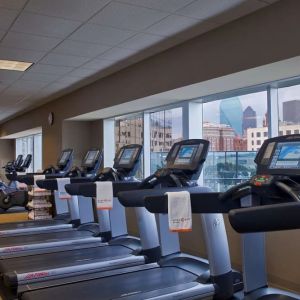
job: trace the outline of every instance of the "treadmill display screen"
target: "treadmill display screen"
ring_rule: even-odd
[[[92,151],[89,151],[86,156],[84,163],[85,165],[89,165],[93,163],[95,160],[98,154],[98,151],[96,150]]]
[[[134,148],[129,148],[131,149],[126,149],[122,152],[119,162],[119,164],[124,165],[129,164],[131,161],[136,151],[136,149]]]
[[[189,165],[192,161],[194,156],[197,151],[198,147],[198,145],[182,145],[179,150],[175,159],[174,164],[175,165]]]
[[[70,151],[64,151],[62,154],[60,159],[59,162],[60,165],[66,164],[67,160],[68,160],[71,153]]]
[[[273,157],[271,163],[269,167],[271,169],[300,169],[300,142],[290,142],[286,143],[284,142],[282,143],[278,143],[274,152]]]

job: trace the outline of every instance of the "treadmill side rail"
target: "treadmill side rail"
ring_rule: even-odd
[[[140,265],[145,263],[145,259],[143,256],[127,255],[122,257],[110,258],[106,258],[100,261],[77,265],[59,268],[52,269],[40,270],[35,272],[31,272],[19,274],[16,274],[15,272],[4,274],[4,280],[8,285],[16,283],[22,285],[56,278],[63,277],[64,274],[68,274],[68,276],[74,276],[78,274],[78,273],[83,274],[98,271],[107,271],[116,268],[123,268],[135,266]]]
[[[35,250],[39,249],[43,250],[44,249],[54,248],[60,246],[75,245],[84,243],[97,242],[101,241],[101,238],[95,237],[89,237],[85,238],[75,239],[70,240],[53,242],[45,243],[41,243],[24,245],[20,245],[8,247],[1,247],[0,250],[0,257],[2,258],[7,255],[11,256],[14,253],[19,253],[19,252]]]
[[[213,284],[203,284],[195,282],[188,282],[190,283],[179,284],[175,286],[172,286],[147,292],[143,293],[139,293],[133,294],[127,296],[122,294],[122,297],[116,299],[129,300],[138,300],[142,299],[153,300],[175,300],[173,299],[179,300],[184,299],[195,300],[200,298],[204,300],[212,299],[215,293],[215,289]]]
[[[14,229],[4,230],[0,231],[0,237],[6,237],[11,236],[22,235],[27,233],[29,234],[40,233],[45,232],[51,230],[64,230],[73,229],[73,225],[71,224],[58,224],[60,225],[51,226],[33,227]]]

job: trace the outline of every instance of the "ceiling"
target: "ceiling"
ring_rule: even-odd
[[[128,66],[191,38],[278,1],[276,0],[0,0],[0,59],[33,62],[33,66],[25,72],[0,70],[0,123],[18,114],[38,106],[81,87],[98,79]]]

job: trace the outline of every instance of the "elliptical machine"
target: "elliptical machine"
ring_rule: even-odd
[[[27,191],[21,190],[18,187],[17,181],[15,180],[17,176],[18,172],[25,172],[29,167],[31,163],[32,159],[32,155],[28,154],[23,162],[23,155],[18,155],[17,159],[13,162],[10,162],[4,167],[6,172],[6,176],[9,181],[8,185],[3,182],[0,183],[0,208],[6,211],[12,207],[17,206],[26,208],[28,202],[28,198]]]

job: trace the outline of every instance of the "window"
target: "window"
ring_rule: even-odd
[[[266,137],[267,139],[268,135],[268,131],[265,131],[264,133],[264,137]]]
[[[261,140],[257,140],[257,144],[256,142],[257,145],[261,145]]]
[[[294,130],[294,134],[299,134],[299,130],[297,129],[298,130]]]
[[[279,113],[279,125],[280,135],[286,134],[290,134],[298,130],[299,133],[300,127],[300,85],[289,86],[291,87],[279,88],[278,91]]]
[[[115,148],[116,152],[122,147],[129,144],[136,144],[143,145],[143,114],[115,120]],[[136,175],[137,178],[143,178],[143,156],[142,156],[140,165]]]
[[[150,172],[153,173],[159,168],[163,167],[165,159],[167,154],[174,142],[181,141],[183,136],[182,123],[182,108],[176,108],[172,109],[155,112],[150,114],[150,134],[151,138],[150,145],[151,145],[150,152]]]
[[[42,134],[35,134],[37,135],[33,135],[16,139],[16,157],[21,154],[23,155],[23,160],[29,154],[33,155],[32,156],[32,161],[30,166],[27,170],[27,172],[35,172],[42,169]]]
[[[261,92],[208,102],[203,104],[203,138],[210,141],[210,151],[203,170],[204,178],[204,185],[211,187],[215,191],[223,191],[236,184],[248,179],[255,173],[256,167],[254,160],[256,153],[254,145],[257,145],[256,136],[261,136],[263,132],[267,131],[267,92]],[[259,140],[260,143],[268,137],[265,137]]]
[[[143,143],[143,118],[142,114],[137,116],[129,117],[122,119],[117,119],[115,122],[115,143],[116,151],[118,151],[122,146],[130,144],[138,144],[142,145]]]

